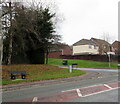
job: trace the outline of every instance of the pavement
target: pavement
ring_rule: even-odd
[[[90,72],[92,71],[85,71],[88,72],[84,75],[75,77],[66,78],[62,78],[51,80],[36,81],[34,82],[26,82],[19,84],[6,85],[2,86],[2,91],[10,91],[24,88],[28,88],[36,86],[43,86],[51,84],[55,84],[67,82],[76,81],[84,80],[91,79],[97,77],[99,77],[100,73],[99,75],[99,72],[94,72],[96,71],[92,72],[94,71]]]

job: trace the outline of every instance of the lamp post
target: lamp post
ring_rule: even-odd
[[[109,63],[109,67],[111,67],[111,62],[110,64],[111,60],[111,55],[115,55],[116,54],[112,52],[108,52],[107,55],[108,55]]]
[[[110,64],[111,60],[110,53],[106,53],[108,54],[109,63],[109,67],[111,67],[111,62]]]

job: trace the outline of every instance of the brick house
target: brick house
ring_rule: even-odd
[[[60,47],[53,47],[51,51],[49,52],[48,57],[51,58],[60,58],[60,55],[72,55],[72,48],[68,45],[63,45]]]
[[[91,38],[90,40],[95,42],[99,47],[99,54],[105,54],[111,52],[112,52],[112,48],[111,44],[106,41],[101,39]]]
[[[120,54],[120,41],[116,41],[112,43],[113,51],[114,49],[115,54]]]

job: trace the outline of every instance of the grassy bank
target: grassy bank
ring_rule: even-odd
[[[73,59],[67,59],[68,61],[68,65],[72,65],[73,63],[77,63],[78,65],[76,66],[80,67],[91,68],[119,68],[117,66],[118,63],[110,63],[110,67],[109,67],[109,63],[107,62],[100,62],[87,60]],[[51,65],[62,65],[62,63],[63,59],[61,59],[49,58],[49,62],[47,62]]]
[[[64,69],[56,67],[57,66],[42,65],[4,65],[2,71],[2,84],[4,85],[16,83],[27,82],[29,82],[43,80],[47,80],[61,78],[65,78],[69,77],[78,76],[85,74],[85,72],[84,71],[74,70],[73,70],[72,74],[71,72],[70,74],[68,69]],[[11,70],[22,70],[26,71],[28,75],[27,74],[27,79],[21,80],[17,80],[13,81],[11,80],[9,75],[8,72],[9,71]]]

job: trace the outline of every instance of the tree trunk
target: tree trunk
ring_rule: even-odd
[[[8,63],[6,64],[10,65],[11,64],[12,52],[12,33],[10,33],[10,39],[9,44],[9,48],[8,52],[9,50],[8,55]]]
[[[12,12],[11,8],[12,10],[11,2],[9,2],[9,7],[10,11],[9,9],[10,19],[10,24],[9,37],[9,45],[8,49],[9,47],[8,52],[8,59],[7,64],[10,65],[11,64],[12,52],[12,45],[13,47],[12,42],[13,44],[12,40],[13,41],[12,37],[13,39],[12,34],[11,28],[12,24]]]
[[[48,64],[48,55],[49,53],[47,49],[46,56],[46,64]]]

